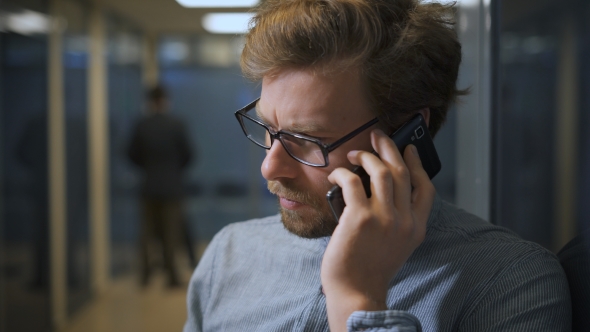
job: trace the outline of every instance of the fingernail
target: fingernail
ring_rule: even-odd
[[[361,151],[357,150],[352,150],[348,152],[348,156],[350,157],[354,157]]]
[[[419,154],[417,148],[416,149],[415,145],[411,145],[411,150],[412,152],[415,156],[419,157]]]

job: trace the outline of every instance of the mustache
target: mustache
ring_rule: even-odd
[[[295,201],[315,207],[319,207],[318,200],[314,197],[308,192],[301,190],[290,184],[282,184],[277,181],[268,181],[267,184],[268,190],[273,194],[290,200]]]

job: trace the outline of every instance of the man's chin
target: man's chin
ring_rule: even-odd
[[[305,213],[287,209],[280,207],[281,219],[284,226],[288,231],[300,237],[313,239],[327,236],[331,236],[338,224],[331,217],[318,212],[310,213]]]

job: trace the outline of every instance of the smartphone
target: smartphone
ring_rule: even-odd
[[[441,169],[441,164],[433,142],[422,114],[418,114],[389,136],[393,139],[403,157],[404,149],[410,144],[416,145],[423,167],[431,180]],[[327,194],[327,199],[336,220],[339,220],[345,206],[341,188],[336,184]],[[370,181],[370,177],[361,166],[357,166],[351,171],[360,177],[367,197],[371,197]]]

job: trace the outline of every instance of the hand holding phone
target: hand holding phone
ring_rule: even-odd
[[[421,114],[416,114],[411,120],[407,122],[390,136],[402,154],[409,144],[413,144],[417,148],[423,168],[431,179],[441,170],[441,163],[423,117]],[[342,193],[342,188],[336,185],[327,194],[327,199],[334,215],[338,221],[346,205]],[[360,177],[367,197],[371,197],[370,181],[370,177],[361,166],[358,166],[351,171]]]
[[[416,126],[409,138],[416,149],[399,149],[392,139],[379,130],[371,131],[371,144],[380,156],[367,151],[356,151],[346,154],[349,161],[356,165],[362,165],[370,176],[372,181],[369,188],[373,191],[371,197],[367,197],[357,176],[343,168],[337,168],[328,176],[328,180],[343,187],[341,192],[349,203],[331,237],[324,253],[321,269],[321,280],[326,299],[328,315],[333,317],[340,312],[349,313],[352,304],[354,310],[378,311],[387,309],[387,296],[390,282],[400,270],[407,260],[425,239],[428,220],[431,213],[435,195],[435,189],[423,164],[424,152],[420,158],[415,130],[420,129]],[[421,125],[424,132],[427,126]]]

